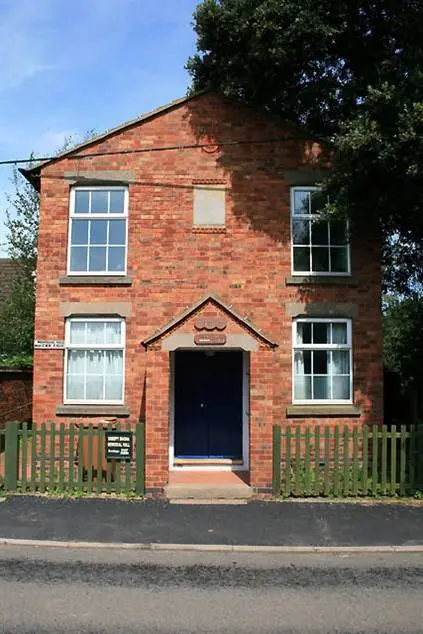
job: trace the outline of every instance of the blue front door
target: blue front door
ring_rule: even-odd
[[[175,356],[175,458],[219,458],[242,459],[242,377],[243,357],[241,351],[176,351]]]

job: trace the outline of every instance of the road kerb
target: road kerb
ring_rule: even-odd
[[[423,544],[405,545],[353,546],[307,546],[249,545],[215,544],[148,543],[132,543],[75,541],[43,540],[8,538],[0,538],[0,546],[17,546],[74,549],[95,549],[161,551],[179,551],[249,553],[270,553],[301,554],[324,553],[328,554],[357,553],[423,553]]]

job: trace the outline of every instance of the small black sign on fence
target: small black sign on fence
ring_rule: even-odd
[[[106,431],[105,439],[106,439],[105,447],[106,451],[106,459],[123,460],[131,461],[132,457],[132,439],[133,433],[129,431]]]

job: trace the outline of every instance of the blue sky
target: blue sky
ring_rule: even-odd
[[[195,36],[192,26],[192,14],[199,0],[0,0],[0,160],[26,158],[33,151],[39,155],[49,155],[61,146],[65,138],[71,135],[77,140],[90,128],[101,132],[185,94],[190,79],[183,65],[195,49]],[[12,169],[0,166],[0,246],[5,244],[4,224],[7,192],[11,190],[10,180]],[[3,245],[0,255],[6,255]]]

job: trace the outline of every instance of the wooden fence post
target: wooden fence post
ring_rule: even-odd
[[[136,456],[135,454],[136,462],[136,495],[145,495],[145,423],[140,422],[136,424]]]
[[[9,422],[6,424],[5,443],[5,487],[6,491],[16,491],[18,480],[18,461],[19,457],[18,446],[18,436],[19,422]]]
[[[273,463],[272,486],[273,496],[280,496],[281,492],[281,428],[277,425],[273,425]]]

